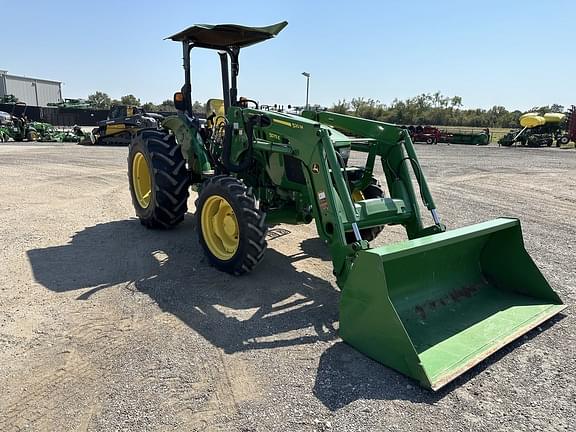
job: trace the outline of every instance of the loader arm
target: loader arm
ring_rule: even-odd
[[[375,140],[375,142],[368,142],[361,140],[352,143],[352,150],[367,153],[374,151],[380,158],[388,186],[390,195],[404,200],[412,208],[413,216],[405,225],[409,239],[416,238],[434,233],[445,231],[445,227],[440,222],[433,199],[417,157],[413,143],[407,131],[392,124],[334,113],[305,111],[302,115],[337,129],[343,130],[356,136]],[[435,225],[427,229],[423,228],[418,202],[412,184],[410,172],[408,166],[413,170],[423,204],[431,212]]]
[[[327,130],[318,122],[301,117],[250,109],[243,109],[232,107],[228,114],[229,123],[243,125],[249,117],[264,116],[268,119],[266,127],[259,127],[254,130],[254,139],[252,143],[255,158],[267,168],[268,176],[276,188],[298,192],[305,196],[304,201],[311,206],[312,216],[316,223],[318,234],[326,242],[331,253],[335,274],[341,284],[356,250],[368,248],[367,241],[347,244],[345,236],[345,224],[356,225],[358,221],[358,216],[343,178],[334,147]],[[304,183],[297,183],[290,180],[283,169],[279,169],[276,161],[279,156],[287,156],[301,162]],[[234,164],[241,164],[242,156],[248,149],[247,133],[235,129],[233,138],[231,156]],[[276,142],[273,137],[283,137]]]
[[[249,109],[232,108],[229,113],[229,124],[243,125],[250,118],[264,115],[267,119],[266,124],[255,131],[252,151],[270,153],[269,159],[262,161],[265,165],[282,153],[300,161],[305,179],[305,184],[301,186],[292,184],[269,167],[269,174],[278,187],[288,189],[301,188],[312,208],[312,213],[320,237],[326,241],[331,253],[335,273],[339,285],[343,286],[357,251],[369,249],[369,243],[360,236],[360,228],[397,224],[404,225],[409,238],[417,238],[445,230],[439,222],[431,227],[423,228],[418,201],[414,191],[408,164],[413,167],[423,200],[436,219],[434,203],[419,164],[409,134],[393,125],[329,113],[309,113],[301,117]],[[351,191],[345,180],[345,168],[340,161],[336,147],[346,145],[356,151],[368,153],[368,162],[365,167],[365,178],[371,179],[375,157],[379,156],[387,181],[390,197],[367,200],[353,201]],[[249,144],[246,138],[250,134],[233,132],[235,137],[232,145],[231,155],[235,165],[239,164]],[[345,130],[359,138],[353,138],[336,133],[335,128]],[[347,242],[345,232],[354,232],[355,242]],[[274,137],[282,137],[279,143],[270,140]],[[364,177],[359,183],[367,182]]]
[[[439,220],[434,202],[408,133],[394,125],[327,112],[317,113],[306,112],[302,118],[275,113],[245,110],[243,115],[267,116],[269,125],[256,131],[255,150],[273,155],[279,152],[299,160],[303,168],[306,189],[319,235],[329,247],[338,284],[342,291],[340,306],[340,335],[345,341],[371,357],[417,379],[425,387],[438,389],[503,346],[561,311],[564,307],[524,249],[519,221],[510,219],[500,219],[447,232]],[[365,173],[371,174],[375,157],[380,157],[390,197],[355,201],[344,179],[345,170],[339,162],[337,148],[346,140],[351,150],[368,153]],[[409,241],[373,248],[359,236],[359,229],[368,221],[375,224],[399,224],[405,227]],[[412,170],[424,205],[432,214],[434,225],[424,228],[420,215],[420,201],[412,186]],[[246,149],[237,141],[235,156],[241,158]],[[355,241],[347,243],[345,233],[354,230]],[[283,137],[280,143],[270,142],[269,136]],[[282,188],[282,176],[277,176],[277,185]]]

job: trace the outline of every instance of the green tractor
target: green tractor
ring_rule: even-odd
[[[40,137],[39,133],[28,119],[26,115],[27,104],[23,102],[15,102],[12,109],[11,115],[11,119],[8,126],[6,127],[9,137],[16,141],[37,141]],[[16,108],[22,108],[19,110]]]
[[[248,27],[236,25],[195,25],[169,38],[182,44],[184,63],[184,86],[173,97],[178,114],[164,118],[160,128],[138,129],[131,140],[128,159],[128,176],[134,209],[142,224],[149,228],[174,228],[186,215],[190,188],[198,192],[195,208],[199,243],[215,269],[235,275],[247,274],[265,259],[267,225],[280,224],[306,224],[314,222],[319,236],[329,249],[341,296],[339,333],[343,340],[372,358],[415,379],[430,389],[440,388],[510,342],[562,311],[564,306],[525,250],[519,220],[504,218],[450,231],[442,224],[408,131],[396,125],[328,112],[306,111],[300,116],[260,109],[257,101],[238,96],[237,83],[240,49],[275,37],[288,23],[283,22],[267,27]],[[206,48],[219,52],[223,89],[223,100],[209,100],[207,121],[202,124],[192,111],[190,56],[192,48]],[[388,225],[403,225],[409,240],[375,248],[369,243]],[[351,151],[367,156],[363,166],[351,166]],[[375,162],[380,161],[386,188],[379,187]],[[420,213],[423,208],[430,212],[434,224],[425,227]]]

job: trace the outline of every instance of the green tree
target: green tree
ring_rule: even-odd
[[[129,95],[122,96],[120,100],[121,104],[123,105],[140,106],[140,100],[130,93]]]
[[[462,98],[459,96],[454,96],[451,98],[449,98],[451,107],[458,109],[458,108],[462,107]]]
[[[346,114],[349,112],[350,108],[350,103],[346,101],[346,99],[342,100],[338,100],[338,102],[334,104],[333,105],[330,109],[330,111],[341,114]]]
[[[349,102],[340,100],[331,107],[332,111],[403,125],[437,125],[495,127],[517,127],[520,111],[508,111],[504,106],[495,106],[488,110],[480,109],[462,109],[462,100],[460,96],[447,97],[438,92],[432,94],[425,93],[403,100],[395,99],[388,107],[376,100],[361,98],[354,98]],[[545,112],[564,109],[559,104],[545,107],[535,107],[530,111]]]
[[[106,109],[110,108],[112,102],[110,97],[105,92],[97,91],[93,94],[89,95],[87,99],[90,105],[98,109]]]
[[[196,113],[204,113],[206,110],[206,105],[198,101],[195,101],[192,106],[192,111]],[[172,101],[169,101],[172,103],[172,107],[174,106]]]
[[[148,102],[144,104],[143,103],[142,108],[147,112],[152,112],[157,111],[156,107],[157,107],[154,103],[150,102]]]

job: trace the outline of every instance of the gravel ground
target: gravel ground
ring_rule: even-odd
[[[237,279],[209,268],[197,242],[193,215],[189,215],[181,226],[169,232],[148,231],[134,218],[126,180],[126,148],[83,147],[70,144],[0,144],[0,239],[0,430],[115,430],[250,431],[501,430],[572,430],[576,415],[576,324],[572,307],[576,300],[576,277],[574,271],[576,200],[576,152],[553,149],[527,149],[463,146],[416,146],[442,218],[452,228],[502,216],[516,216],[522,220],[526,247],[552,285],[568,305],[566,312],[520,339],[435,394],[417,386],[415,382],[363,356],[337,338],[338,295],[327,254],[311,226],[281,226],[271,231],[266,259],[253,274]],[[389,227],[377,240],[378,244],[402,239],[401,230]]]

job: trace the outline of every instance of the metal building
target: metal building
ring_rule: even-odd
[[[26,77],[8,74],[6,70],[0,70],[0,97],[7,95],[14,95],[19,101],[24,102],[28,105],[35,106],[45,107],[50,103],[62,102],[61,82],[49,80]]]

